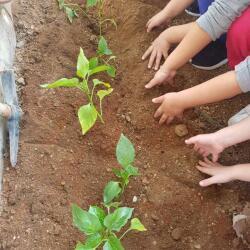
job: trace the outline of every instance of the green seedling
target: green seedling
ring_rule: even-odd
[[[105,0],[87,0],[87,9],[92,7],[96,7],[98,11],[98,19],[99,31],[99,35],[102,36],[103,25],[108,22],[109,22],[114,25],[117,30],[117,25],[114,19],[106,18],[104,18],[104,11]]]
[[[87,212],[74,204],[72,206],[73,223],[78,229],[86,235],[85,243],[79,242],[74,250],[94,250],[103,246],[103,250],[124,250],[121,241],[126,234],[132,230],[139,231],[146,231],[146,229],[138,218],[133,218],[133,208],[125,207],[121,206],[121,202],[120,199],[121,195],[129,181],[129,177],[138,175],[138,169],[132,167],[135,156],[135,151],[133,146],[129,139],[122,134],[116,148],[116,156],[118,161],[122,168],[121,170],[116,169],[114,173],[119,177],[119,181],[111,181],[105,186],[103,194],[103,203],[99,206],[90,206]],[[126,227],[129,221],[130,219],[130,225]],[[132,168],[128,168],[129,165]]]
[[[83,94],[87,97],[88,103],[80,107],[78,111],[78,116],[79,120],[82,130],[84,136],[94,125],[98,117],[104,124],[103,115],[102,102],[104,98],[112,93],[113,89],[110,84],[95,78],[93,78],[97,73],[104,72],[109,72],[111,69],[111,67],[107,65],[99,65],[98,57],[94,57],[88,60],[81,47],[77,62],[77,68],[76,77],[70,79],[66,78],[63,78],[52,83],[46,84],[41,85],[42,88],[50,89],[63,87],[66,88],[75,88],[81,90]],[[96,100],[99,100],[99,110],[95,102]],[[90,83],[92,79],[92,85]],[[102,89],[99,88],[102,87]]]
[[[98,44],[98,48],[97,53],[100,60],[103,63],[109,67],[109,69],[107,72],[111,77],[115,77],[116,73],[116,69],[115,67],[111,65],[111,62],[115,63],[114,62],[116,58],[116,56],[114,56],[112,51],[109,48],[107,42],[103,36],[100,36],[100,38]]]
[[[70,22],[71,23],[72,23],[74,18],[78,17],[77,10],[78,8],[79,10],[79,5],[70,3],[66,3],[65,0],[57,0],[58,2],[58,3],[60,10],[62,10],[66,13],[67,17]]]

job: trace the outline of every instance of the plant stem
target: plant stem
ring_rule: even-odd
[[[119,239],[121,240],[129,231],[131,231],[130,227],[129,229],[125,231]]]

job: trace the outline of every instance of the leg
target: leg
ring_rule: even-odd
[[[250,24],[250,7],[243,12],[241,16],[236,19],[232,24],[228,32],[227,39],[227,51],[229,63],[229,66],[233,69],[238,64],[243,61],[246,57],[250,55],[250,28],[249,30]]]

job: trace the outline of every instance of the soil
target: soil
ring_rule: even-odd
[[[117,56],[118,76],[111,82],[116,91],[105,101],[104,110],[105,125],[98,123],[86,136],[82,136],[76,114],[77,109],[84,103],[81,93],[71,89],[43,90],[38,85],[64,77],[74,76],[76,57],[81,46],[88,56],[94,55],[96,47],[93,37],[94,33],[87,19],[83,17],[76,19],[72,25],[68,23],[63,12],[59,11],[56,1],[16,0],[14,14],[18,39],[16,70],[24,115],[21,131],[19,163],[17,169],[10,168],[7,160],[4,178],[4,196],[5,204],[0,220],[0,249],[17,249],[21,250],[40,249],[73,249],[78,240],[83,240],[83,236],[72,225],[70,203],[76,203],[86,209],[92,204],[101,202],[103,186],[114,177],[110,170],[116,165],[115,146],[122,132],[132,140],[135,145],[137,153],[136,165],[140,170],[141,176],[132,180],[124,197],[124,204],[135,207],[135,213],[142,221],[148,230],[144,233],[132,233],[124,239],[123,244],[128,250],[141,249],[153,250],[164,249],[202,249],[211,250],[248,249],[243,243],[237,240],[232,227],[232,214],[241,210],[250,197],[248,184],[237,182],[203,189],[197,184],[204,176],[195,169],[198,157],[191,148],[185,146],[184,140],[190,136],[214,131],[225,126],[228,118],[249,102],[249,96],[245,95],[213,105],[205,106],[187,112],[184,122],[190,133],[184,137],[178,137],[175,133],[175,125],[159,127],[158,123],[152,118],[155,107],[150,100],[168,91],[177,91],[200,83],[227,70],[227,68],[206,72],[194,69],[188,64],[179,71],[174,87],[167,86],[145,91],[144,84],[153,77],[154,72],[147,70],[146,63],[141,61],[141,56],[149,44],[157,36],[159,30],[148,35],[145,31],[145,25],[148,19],[161,8],[165,1],[139,0],[108,1],[106,13],[116,19],[119,28],[108,27],[105,34],[110,42],[110,46]],[[228,150],[222,154],[222,163],[233,164],[237,162],[249,162],[250,143],[244,143]],[[184,14],[172,23],[187,23],[191,18]],[[134,196],[139,197],[136,203],[132,202]]]

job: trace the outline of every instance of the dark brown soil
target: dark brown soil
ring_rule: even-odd
[[[76,59],[81,46],[88,56],[94,55],[96,46],[89,41],[93,34],[87,20],[81,17],[71,25],[67,21],[63,12],[59,11],[56,1],[16,0],[15,17],[19,41],[25,41],[25,45],[18,48],[17,55],[17,73],[24,76],[26,85],[20,89],[24,113],[20,143],[21,144],[18,169],[6,168],[4,180],[4,193],[5,205],[0,221],[0,249],[15,249],[24,250],[37,249],[50,250],[74,249],[75,243],[84,238],[72,225],[70,203],[76,203],[85,208],[101,201],[103,187],[114,176],[109,170],[117,164],[115,157],[115,147],[121,133],[125,134],[135,143],[137,154],[137,165],[142,175],[132,181],[124,197],[124,203],[135,208],[135,212],[149,230],[145,233],[131,234],[123,242],[126,249],[133,250],[145,249],[149,250],[166,249],[197,249],[212,250],[247,249],[244,245],[235,241],[235,234],[232,228],[232,215],[241,209],[245,202],[250,200],[249,185],[241,183],[234,183],[202,189],[197,184],[204,177],[194,168],[198,158],[192,150],[184,145],[184,140],[177,137],[174,132],[174,125],[159,127],[152,117],[155,108],[150,99],[168,91],[175,91],[198,84],[226,70],[207,72],[197,70],[188,65],[179,71],[174,87],[167,86],[147,91],[144,86],[154,73],[146,69],[146,63],[141,62],[141,55],[158,32],[149,35],[145,31],[145,23],[157,11],[164,1],[138,0],[109,1],[107,13],[115,18],[118,24],[117,32],[111,26],[105,33],[112,49],[118,58],[118,75],[112,83],[115,90],[111,97],[106,100],[104,107],[105,125],[99,123],[83,138],[76,115],[77,108],[84,103],[81,93],[74,90],[43,90],[38,85],[65,76],[69,77],[74,75]],[[217,104],[198,108],[187,113],[184,122],[188,127],[190,136],[200,133],[211,132],[225,126],[229,117],[247,104],[250,96],[242,96]],[[246,143],[230,149],[223,154],[222,161],[228,164],[249,161],[250,145]],[[191,19],[184,14],[173,23],[184,23]],[[138,202],[132,203],[133,196],[138,196]]]

